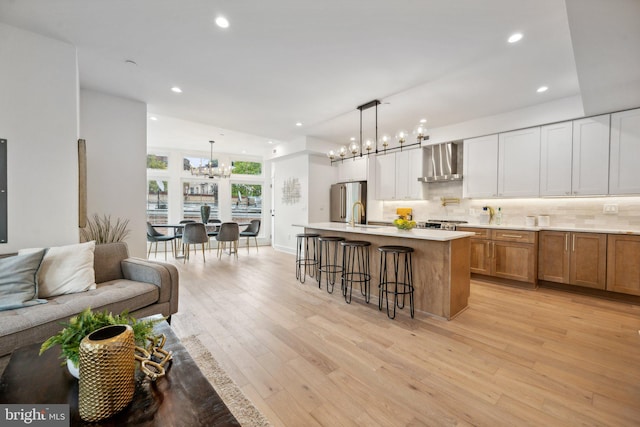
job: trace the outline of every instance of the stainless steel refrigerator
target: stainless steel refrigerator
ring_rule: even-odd
[[[330,220],[333,222],[350,222],[354,211],[353,207],[355,203],[359,201],[363,204],[364,209],[360,209],[356,211],[355,223],[366,224],[366,213],[367,185],[366,181],[360,181],[356,182],[342,183],[332,185],[330,192]]]

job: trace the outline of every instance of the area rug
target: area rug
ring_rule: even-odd
[[[239,388],[220,366],[216,360],[196,336],[193,335],[181,340],[181,342],[187,350],[205,376],[229,409],[242,426],[251,427],[266,427],[271,425],[264,415],[247,399]]]

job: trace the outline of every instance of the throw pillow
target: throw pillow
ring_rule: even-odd
[[[57,247],[52,247],[47,250],[38,273],[39,298],[47,298],[59,295],[81,292],[96,288],[94,265],[95,240],[90,242]],[[35,249],[23,249],[18,253],[27,253]]]
[[[46,300],[38,299],[38,293],[37,274],[44,256],[45,250],[41,250],[29,254],[13,256],[0,259],[0,311],[24,307],[47,302]]]

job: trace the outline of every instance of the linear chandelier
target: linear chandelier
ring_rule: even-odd
[[[201,165],[197,167],[191,167],[191,174],[197,176],[205,176],[210,179],[219,178],[229,178],[232,172],[232,166],[225,167],[224,163],[219,167],[213,167],[213,145],[215,142],[214,140],[210,140],[210,160],[207,166],[203,166]]]
[[[396,147],[388,148],[393,138],[386,134],[384,134],[378,139],[378,106],[382,103],[376,99],[361,105],[357,107],[360,113],[360,126],[359,143],[353,138],[348,146],[341,146],[337,153],[331,149],[327,154],[332,163],[335,161],[341,161],[347,158],[361,157],[365,154],[384,154],[397,150],[402,151],[403,147],[410,147],[416,145],[420,145],[423,140],[428,140],[427,130],[422,120],[413,130],[413,135],[417,142],[407,144],[407,141],[411,136],[406,130],[399,130],[395,135],[395,140],[399,145]],[[375,138],[363,140],[362,123],[362,111],[375,107]],[[379,143],[383,147],[379,150]]]

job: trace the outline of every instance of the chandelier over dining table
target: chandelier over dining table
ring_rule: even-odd
[[[207,165],[193,166],[191,168],[191,174],[197,176],[204,176],[211,179],[216,178],[230,178],[232,171],[232,165],[226,166],[222,163],[218,168],[216,159],[216,166],[214,166],[213,151],[213,145],[215,142],[214,140],[210,140],[210,159]]]
[[[359,111],[360,121],[360,132],[358,142],[352,137],[349,146],[342,146],[338,151],[330,150],[327,154],[331,162],[344,160],[346,158],[353,158],[371,154],[382,154],[398,150],[402,151],[403,147],[410,147],[416,145],[420,145],[422,141],[429,139],[424,119],[415,127],[411,133],[403,129],[398,130],[393,137],[386,133],[378,137],[378,106],[382,103],[377,99],[368,102],[357,107]],[[369,138],[363,141],[362,115],[363,111],[371,108],[375,108],[375,135],[373,139]],[[397,146],[393,147],[389,147],[393,141],[397,141]]]

